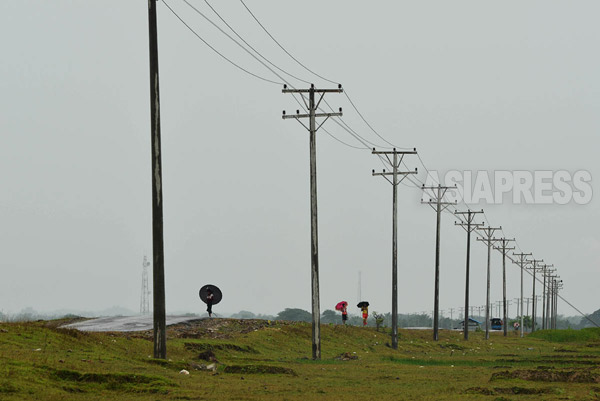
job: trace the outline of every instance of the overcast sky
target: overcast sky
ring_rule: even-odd
[[[139,310],[143,255],[151,256],[151,188],[149,106],[148,22],[146,1],[7,0],[0,2],[0,30],[2,58],[0,65],[0,272],[0,311],[15,313],[28,305],[42,312],[64,308],[99,310],[116,305]],[[245,0],[250,9],[285,48],[315,73],[342,85],[366,119],[388,141],[400,147],[416,147],[428,169],[440,171],[588,170],[595,195],[599,192],[600,62],[599,2],[595,1],[387,1],[307,0],[303,2]],[[197,290],[207,282],[221,287],[225,297],[215,312],[249,311],[274,314],[286,307],[310,308],[310,225],[308,132],[293,120],[281,120],[282,109],[292,112],[299,107],[281,86],[262,81],[237,69],[210,50],[159,1],[158,5],[163,165],[165,264],[167,311],[204,312]],[[362,297],[378,312],[391,311],[391,185],[370,172],[383,166],[367,149],[353,149],[319,130],[317,146],[321,310],[332,309],[339,300],[357,302],[358,272],[362,271]],[[587,314],[598,309],[600,207],[596,196],[587,205],[472,204],[472,209],[484,209],[491,225],[502,225],[505,235],[516,238],[521,249],[556,266],[564,284],[563,296]],[[436,213],[420,203],[421,193],[412,186],[399,185],[399,312],[419,312],[432,310]],[[466,235],[449,213],[442,216],[440,301],[446,314],[464,304]],[[286,71],[325,89],[335,86],[315,76],[292,60],[266,35],[238,0],[210,3],[261,54]],[[180,0],[167,2],[205,40],[236,63],[259,76],[282,82]],[[473,238],[471,261],[471,300],[474,305],[485,304],[486,247]],[[343,107],[345,122],[368,141],[388,146],[363,123],[344,94],[328,94],[326,99],[333,108]],[[492,302],[501,299],[501,255],[492,253]],[[331,120],[323,126],[338,139],[357,147],[363,146]],[[508,264],[508,292],[511,299],[519,296],[519,273],[516,265]],[[220,24],[203,0],[188,1]],[[424,179],[424,168],[413,155],[405,160]],[[573,315],[577,312],[561,302],[558,313]],[[531,296],[532,279],[525,275],[525,296]],[[297,88],[308,85],[288,78]]]

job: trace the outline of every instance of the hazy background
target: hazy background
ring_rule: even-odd
[[[139,310],[143,255],[151,256],[151,194],[147,1],[5,0],[0,3],[0,131],[0,310],[14,313],[28,306],[44,312],[59,309],[102,310],[115,306]],[[306,1],[302,2],[246,0],[257,17],[292,54],[316,72],[343,85],[366,118],[388,141],[403,147],[417,147],[428,168],[439,170],[589,170],[594,191],[598,195],[600,105],[598,1],[488,1]],[[265,83],[239,71],[208,49],[159,2],[158,9],[162,122],[165,264],[167,311],[204,312],[197,291],[206,282],[220,286],[225,298],[215,311],[275,314],[287,307],[310,308],[310,248],[308,134],[296,121],[281,120],[281,110],[295,111],[297,104],[276,85]],[[370,172],[383,166],[369,151],[346,147],[321,131],[317,141],[321,310],[332,309],[339,300],[357,301],[358,271],[362,271],[362,298],[370,301],[374,311],[391,311],[391,185]],[[473,205],[474,210],[484,207],[492,225],[502,225],[507,236],[516,237],[522,250],[556,265],[564,282],[563,296],[588,314],[598,308],[600,207],[595,196],[589,205]],[[436,213],[420,203],[420,190],[399,186],[399,312],[416,312],[432,310]],[[465,234],[447,213],[442,218],[441,309],[464,305]],[[297,65],[270,40],[237,0],[212,4],[249,43],[279,66],[321,87],[332,87]],[[247,69],[271,79],[279,80],[178,0],[167,2],[212,45]],[[472,246],[471,300],[474,305],[485,304],[486,248],[478,242]],[[344,95],[329,94],[328,103],[344,108],[344,120],[368,140],[383,145],[352,109]],[[493,253],[492,301],[501,299],[501,256]],[[508,265],[509,298],[519,296],[517,266]],[[360,145],[330,120],[324,126],[339,139],[354,145]],[[203,1],[191,2],[216,21]],[[571,315],[576,313],[561,302],[558,313]],[[526,296],[531,296],[531,278],[526,275]],[[422,168],[415,158],[406,158],[409,166]]]

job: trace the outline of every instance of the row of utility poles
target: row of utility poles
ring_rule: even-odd
[[[326,93],[342,93],[341,85],[336,89],[317,89],[312,85],[307,89],[291,89],[284,86],[283,93],[300,94],[308,112],[302,113],[298,109],[294,115],[283,112],[283,119],[296,119],[309,131],[310,159],[311,245],[312,323],[312,359],[320,359],[321,354],[319,325],[320,325],[318,243],[317,214],[316,132],[329,118],[342,116],[341,109],[339,113],[318,113],[319,106]],[[506,260],[507,252],[515,248],[507,246],[514,239],[494,238],[494,233],[502,227],[484,227],[483,223],[474,223],[474,217],[484,212],[468,210],[463,212],[455,211],[456,216],[463,216],[463,221],[454,223],[467,231],[467,246],[464,325],[464,338],[468,341],[469,331],[469,285],[470,263],[470,242],[471,232],[478,231],[481,236],[478,240],[483,242],[488,246],[487,267],[487,282],[485,336],[489,339],[490,323],[490,292],[491,248],[502,251],[503,259],[503,310],[504,322],[507,322],[506,279]],[[392,318],[391,345],[395,350],[398,346],[398,293],[397,289],[398,275],[398,265],[397,186],[409,175],[416,174],[418,170],[410,171],[400,169],[405,156],[417,154],[416,149],[409,151],[394,150],[372,150],[372,154],[378,156],[390,169],[384,169],[380,172],[372,171],[372,175],[384,177],[392,186]],[[443,186],[423,186],[422,191],[432,194],[428,201],[421,202],[430,205],[436,213],[436,237],[433,330],[433,337],[436,342],[439,338],[439,281],[440,259],[440,236],[441,212],[456,203],[444,201],[444,197],[447,191],[455,188]],[[535,269],[541,260],[532,261],[521,259],[521,269],[534,262],[534,296],[535,298]],[[317,127],[316,118],[325,118]],[[309,118],[308,126],[299,120]],[[523,292],[521,288],[521,311],[523,308]],[[521,337],[523,334],[523,316],[521,326]],[[519,254],[524,258],[532,254]],[[524,285],[521,271],[521,287]],[[550,294],[546,303],[550,306]],[[506,323],[503,334],[507,335]],[[317,101],[314,95],[321,95]],[[307,103],[304,94],[308,95]],[[500,242],[500,246],[493,245]]]
[[[548,299],[545,303],[545,314],[541,320],[543,329],[551,329],[556,328],[556,305],[558,294],[557,290],[562,288],[562,280],[554,280],[545,284],[545,296],[537,295],[536,298],[538,301]],[[519,304],[520,298],[515,298],[512,300],[498,300],[488,306],[491,315],[494,308],[497,316],[504,316],[503,321],[507,322],[509,319],[509,309],[510,305],[517,305],[515,316],[520,317],[520,313]],[[481,317],[485,312],[487,305],[480,305],[476,306],[470,305],[470,316],[476,316]],[[450,316],[450,320],[454,320],[454,311],[459,310],[458,320],[464,313],[464,307],[458,308],[448,308]],[[423,311],[419,313],[408,313],[408,315],[423,315],[432,317],[432,327],[434,327],[433,319],[435,315],[435,310],[428,311]],[[524,298],[526,308],[522,315],[530,318],[533,322],[534,317],[529,315],[529,304],[532,298]],[[443,313],[447,310],[439,310],[439,316],[444,317]],[[508,326],[504,325],[503,330],[506,334]]]
[[[148,0],[149,32],[152,178],[153,285],[154,337],[154,358],[166,359],[166,322],[163,233],[163,210],[159,78],[156,0]],[[284,112],[283,119],[297,119],[309,132],[311,231],[312,359],[321,359],[318,237],[316,147],[316,133],[328,118],[342,116],[342,111],[330,113],[318,113],[320,104],[326,93],[343,93],[341,85],[336,89],[318,89],[313,85],[306,89],[284,88],[283,93],[300,95],[306,107],[306,114],[297,110],[296,114],[288,115]],[[373,176],[382,176],[392,185],[392,348],[397,349],[398,343],[397,242],[397,186],[403,179],[418,171],[402,171],[400,167],[405,156],[417,154],[416,149],[409,151],[378,151],[373,149],[372,153],[386,162],[390,167],[390,171],[372,172]],[[486,339],[489,335],[490,265],[490,254],[493,244],[498,241],[502,242],[501,250],[503,254],[503,282],[504,316],[506,322],[506,298],[505,261],[507,248],[506,243],[511,240],[493,238],[493,233],[498,228],[485,227],[480,223],[474,223],[474,217],[483,211],[476,211],[454,212],[465,217],[464,221],[456,224],[464,228],[467,233],[466,285],[464,315],[464,338],[468,339],[468,331],[470,248],[470,240],[471,232],[481,229],[482,237],[477,239],[486,243],[488,247],[486,314]],[[434,340],[438,340],[439,319],[440,224],[442,211],[454,203],[443,201],[446,191],[452,188],[443,186],[431,187],[422,186],[424,191],[434,191],[432,197],[424,203],[430,205],[437,213],[434,300]],[[556,318],[548,318],[550,309],[556,306],[558,289],[557,276],[551,274],[550,265],[542,267],[544,279],[551,283],[547,291],[544,283],[544,327],[555,325]],[[534,311],[535,309],[535,275],[538,261],[534,261],[533,269],[534,279]],[[520,258],[521,274],[528,261]],[[521,311],[523,309],[522,279],[521,275]],[[316,118],[325,118],[317,127]],[[308,119],[308,126],[303,123],[303,119]]]

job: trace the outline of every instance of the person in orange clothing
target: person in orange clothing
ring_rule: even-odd
[[[364,306],[361,308],[363,320],[363,326],[365,326],[367,325],[368,313],[368,306]]]

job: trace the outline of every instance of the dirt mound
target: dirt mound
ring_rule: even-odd
[[[558,370],[546,368],[541,369],[519,370],[498,372],[491,375],[490,381],[505,379],[518,379],[530,381],[551,382],[587,383],[600,383],[600,375],[592,369]]]
[[[295,324],[298,322],[275,321],[256,319],[238,319],[216,318],[209,319],[205,318],[185,322],[168,327],[168,338],[203,338],[226,339],[256,331],[269,327],[275,327]]]
[[[344,352],[346,353],[343,353],[334,359],[339,360],[345,361],[352,360],[357,360],[358,358],[358,356],[354,354],[348,352]]]
[[[279,321],[275,321],[256,319],[240,319],[218,318],[202,318],[187,321],[172,325],[167,327],[167,339],[181,338],[188,339],[231,339],[241,335],[260,330],[269,327],[278,327],[297,324],[300,322]],[[153,341],[153,333],[151,329],[147,331],[139,331],[134,334],[130,333],[120,334],[133,338],[140,338]]]
[[[216,357],[216,356],[212,350],[207,350],[202,352],[198,355],[198,359],[206,361],[216,362],[218,361]]]

